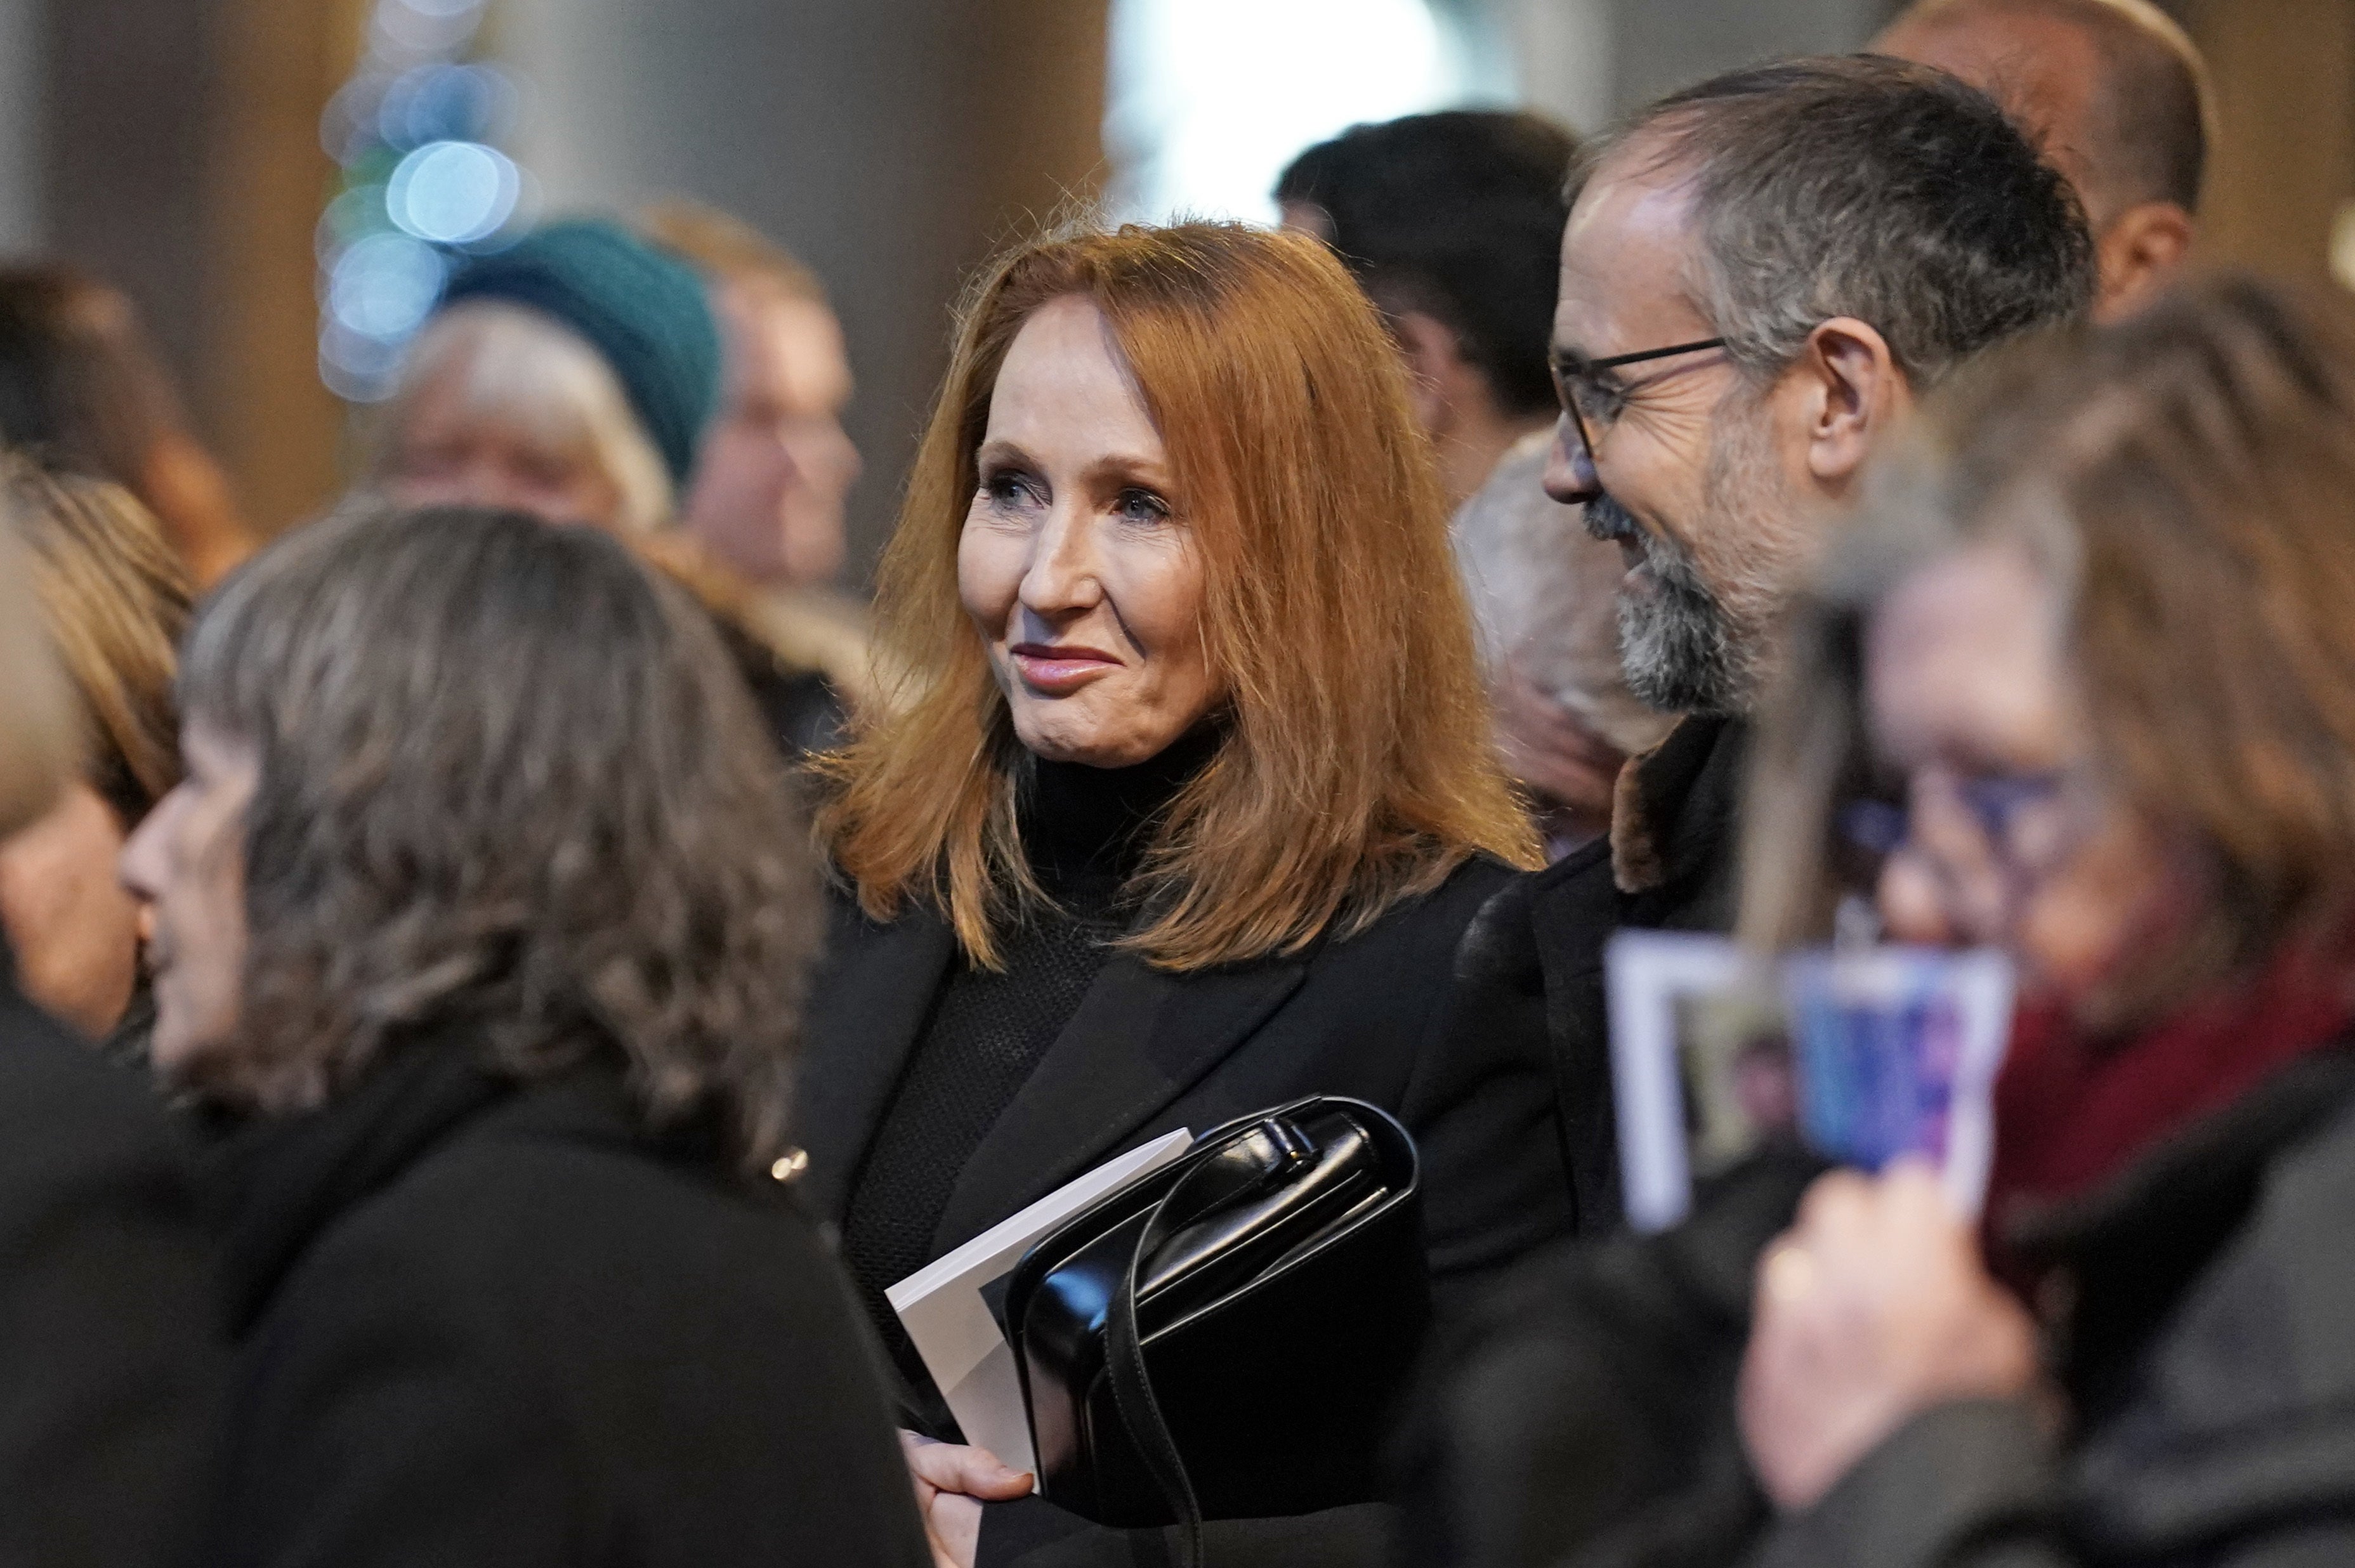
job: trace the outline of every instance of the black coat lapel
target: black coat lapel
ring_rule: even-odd
[[[1609,844],[1605,842],[1585,848],[1536,877],[1531,891],[1530,917],[1543,984],[1557,1103],[1581,1227],[1608,1227],[1622,1210],[1608,1040],[1604,1031],[1604,945],[1620,921],[1625,900],[1614,882]]]
[[[1026,1085],[967,1163],[933,1238],[936,1252],[957,1246],[1112,1155],[1248,1038],[1299,986],[1308,967],[1306,955],[1179,976],[1155,969],[1132,955],[1112,957]]]
[[[805,1200],[820,1217],[839,1223],[847,1206],[850,1185],[956,951],[953,929],[929,909],[912,908],[888,924],[877,924],[838,902],[830,924],[828,951],[805,1016],[805,1045],[794,1117],[796,1139],[811,1157],[803,1185]]]

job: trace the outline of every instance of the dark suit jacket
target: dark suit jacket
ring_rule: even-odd
[[[138,1078],[106,1063],[19,995],[4,945],[0,947],[0,1564],[9,1568],[135,1568],[181,1558],[216,1417],[222,1355],[212,1334],[212,1254],[192,1195],[185,1157],[155,1097]]]
[[[1614,1230],[1623,1215],[1613,1108],[1604,964],[1604,946],[1619,928],[1729,931],[1736,908],[1737,808],[1746,770],[1748,731],[1739,720],[1691,718],[1622,778],[1613,834],[1508,888],[1483,917],[1476,980],[1460,988],[1457,1034],[1543,1035],[1550,1042],[1567,1168],[1574,1192],[1578,1234],[1590,1237]]]
[[[1024,1088],[965,1167],[932,1241],[938,1256],[1114,1154],[1178,1127],[1199,1130],[1314,1092],[1358,1097],[1392,1111],[1417,1138],[1422,1161],[1427,1245],[1443,1318],[1479,1283],[1572,1224],[1544,1034],[1532,1019],[1512,1028],[1459,1028],[1463,988],[1486,971],[1490,905],[1517,876],[1497,862],[1469,861],[1432,895],[1395,909],[1354,938],[1321,942],[1302,955],[1179,976],[1115,955]],[[866,920],[847,897],[837,900],[830,952],[809,1013],[797,1135],[810,1153],[809,1196],[825,1218],[840,1222],[859,1163],[956,953],[952,930],[934,913],[915,910],[885,925]],[[985,1563],[996,1555],[995,1509],[982,1543]],[[1296,1555],[1233,1556],[1229,1561],[1300,1561]]]
[[[815,1563],[921,1568],[929,1563],[864,1322],[813,1226],[779,1186],[728,1175],[709,1136],[643,1136],[616,1070],[594,1067],[521,1090],[479,1073],[449,1038],[400,1046],[354,1091],[317,1114],[250,1129],[219,1151],[215,1176],[227,1214],[230,1317],[239,1339],[233,1424],[210,1565],[695,1565]]]

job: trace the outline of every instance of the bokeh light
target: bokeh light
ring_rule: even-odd
[[[353,333],[381,342],[395,342],[413,332],[436,303],[448,271],[442,256],[433,247],[406,234],[383,233],[361,240],[342,252],[328,278],[328,307],[335,319]]]
[[[511,128],[521,94],[506,72],[466,58],[483,16],[485,0],[376,0],[371,12],[368,52],[322,115],[321,142],[343,172],[315,229],[322,309],[318,341],[320,375],[337,396],[360,403],[389,395],[407,341],[433,308],[453,266],[466,253],[496,249],[528,224],[536,199],[530,177],[493,144]]]
[[[442,244],[465,244],[494,234],[514,212],[520,190],[520,176],[513,162],[494,149],[474,142],[446,141],[429,144],[409,154],[393,171],[385,191],[386,207],[392,222],[412,237]]]

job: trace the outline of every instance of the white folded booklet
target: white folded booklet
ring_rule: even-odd
[[[886,1295],[968,1441],[989,1450],[1015,1471],[1035,1471],[1036,1466],[1014,1356],[985,1299],[984,1291],[1011,1271],[1032,1244],[1073,1215],[1135,1178],[1165,1166],[1181,1156],[1192,1143],[1191,1133],[1182,1128],[1117,1157],[1071,1181],[886,1290]]]

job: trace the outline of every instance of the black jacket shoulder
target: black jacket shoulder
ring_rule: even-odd
[[[914,1568],[927,1560],[863,1326],[815,1229],[786,1195],[740,1184],[706,1162],[661,1159],[633,1129],[617,1077],[602,1073],[506,1094],[465,1113],[381,1185],[329,1215],[275,1279],[245,1280],[251,1312],[240,1347],[235,1432],[215,1561],[236,1563],[744,1563],[809,1561]]]
[[[213,1332],[212,1253],[192,1190],[186,1155],[155,1096],[137,1078],[102,1061],[17,994],[4,951],[0,951],[0,1317],[9,1334],[0,1388],[0,1563],[14,1568],[168,1563],[181,1554],[214,1430],[223,1357]]]

